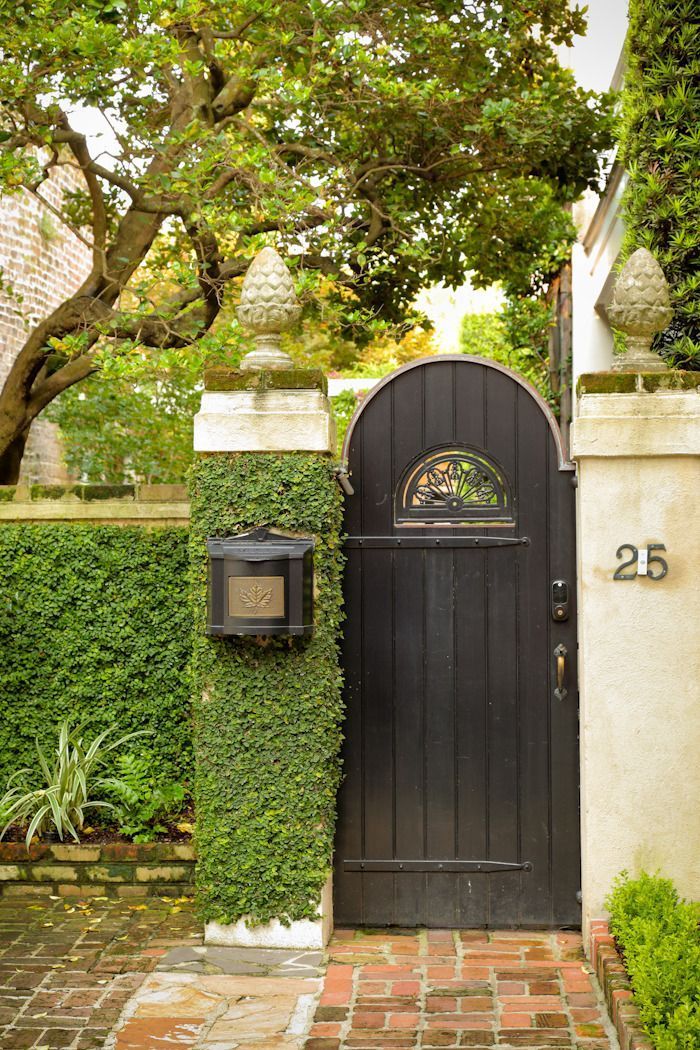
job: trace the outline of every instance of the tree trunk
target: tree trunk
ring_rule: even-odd
[[[16,485],[19,480],[21,465],[29,432],[28,428],[8,444],[0,454],[0,485]]]

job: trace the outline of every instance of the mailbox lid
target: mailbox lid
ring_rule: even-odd
[[[213,537],[207,539],[207,549],[210,557],[252,562],[263,561],[302,559],[313,552],[315,545],[313,539],[306,537],[290,537],[275,533],[264,528],[258,528],[248,533],[221,538]]]

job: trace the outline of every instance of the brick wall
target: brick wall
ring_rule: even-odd
[[[89,272],[91,259],[89,249],[46,208],[25,190],[0,198],[0,265],[6,282],[23,301],[19,302],[0,292],[0,384],[4,382],[12,362],[32,327],[78,288]],[[32,426],[23,464],[22,478],[32,482],[65,482],[67,477],[61,449],[60,433],[55,425],[40,417]],[[74,169],[64,167],[54,171],[39,189],[43,197],[56,207],[60,206],[62,196],[67,188],[75,188],[80,176]]]

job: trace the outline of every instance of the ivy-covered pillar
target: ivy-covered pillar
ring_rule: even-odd
[[[341,612],[341,496],[333,473],[334,431],[324,376],[317,370],[294,368],[279,348],[279,334],[298,311],[291,279],[281,258],[269,247],[254,260],[244,284],[239,317],[257,333],[258,347],[244,359],[240,370],[217,369],[207,373],[201,409],[195,420],[196,461],[191,473],[191,557],[195,626],[192,672],[195,719],[198,893],[208,943],[268,947],[319,948],[328,940],[332,926],[330,877],[341,732],[341,679],[338,646]],[[311,636],[217,637],[207,635],[207,539],[242,534],[263,526],[285,535],[311,537],[314,542],[314,628]]]

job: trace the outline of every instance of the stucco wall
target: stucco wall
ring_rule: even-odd
[[[582,395],[571,448],[579,466],[578,503],[581,743],[582,875],[584,926],[604,913],[603,901],[619,871],[659,870],[674,879],[682,894],[700,900],[700,427],[700,390]],[[641,548],[652,543],[664,543],[669,575],[657,581],[639,576],[629,581],[612,580],[620,562],[615,553],[623,542]]]

